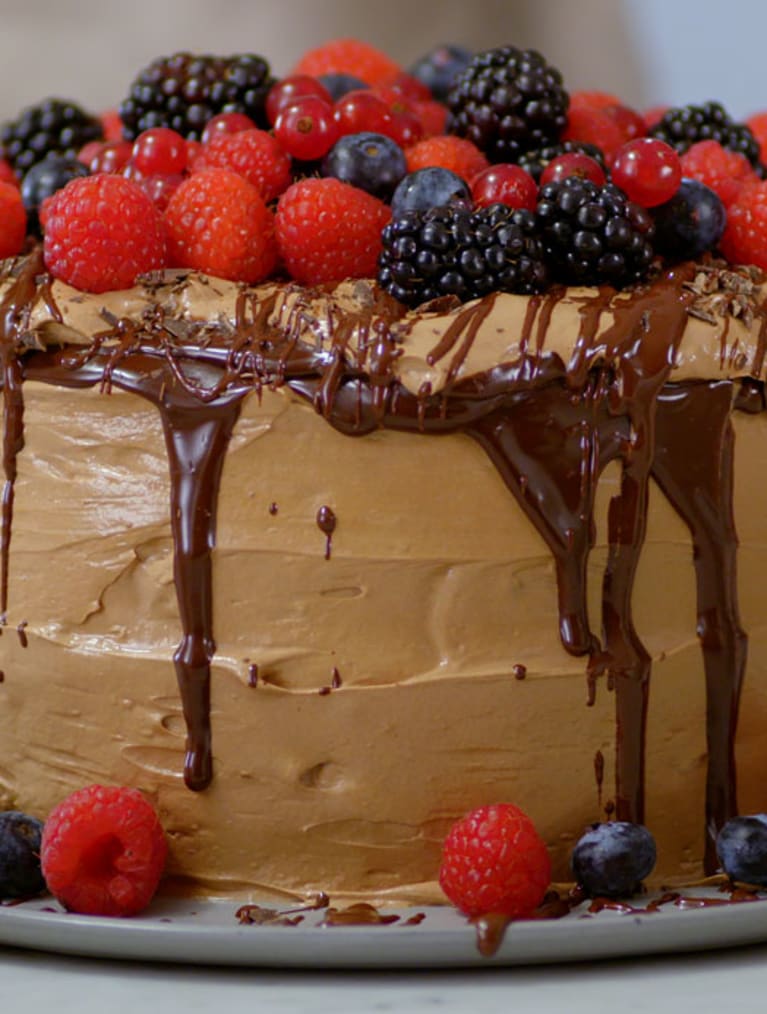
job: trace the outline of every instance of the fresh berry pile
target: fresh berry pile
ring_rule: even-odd
[[[614,95],[597,91],[567,92],[561,75],[540,53],[507,45],[473,55],[461,46],[438,46],[406,70],[376,47],[356,39],[336,39],[302,55],[290,74],[277,80],[264,57],[249,53],[227,57],[178,53],[160,57],[138,73],[119,108],[94,116],[63,99],[48,99],[0,127],[0,187],[0,209],[7,224],[0,241],[0,257],[19,255],[30,238],[43,238],[47,270],[81,289],[97,292],[132,285],[139,275],[155,268],[190,267],[248,284],[286,276],[307,285],[375,275],[381,286],[413,307],[434,297],[436,275],[449,278],[439,289],[469,300],[493,287],[526,294],[548,280],[623,287],[644,280],[659,264],[707,254],[767,268],[767,200],[764,189],[767,112],[737,124],[718,102],[637,112]],[[485,238],[486,220],[476,212],[498,206],[531,213],[534,226],[524,228],[525,255],[536,270],[502,270],[477,262],[473,252],[494,246]],[[461,224],[460,252],[426,250],[398,219],[447,207]],[[452,255],[463,259],[457,273],[446,269]]]

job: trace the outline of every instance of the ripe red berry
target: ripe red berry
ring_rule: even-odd
[[[454,905],[469,916],[477,916],[491,912],[500,912],[512,918],[528,918],[541,902],[550,883],[551,867],[547,849],[529,817],[513,804],[498,804],[480,807],[466,815],[452,827],[444,843],[439,878],[442,889]]]
[[[414,172],[420,169],[436,166],[450,170],[466,181],[470,181],[489,166],[487,158],[474,143],[469,140],[452,135],[443,135],[425,139],[410,147],[405,152],[408,172]]]
[[[745,188],[727,210],[727,224],[719,245],[721,251],[731,264],[752,264],[767,271],[767,182],[760,182]]]
[[[167,844],[164,832],[154,809],[137,789],[93,785],[72,793],[51,812],[44,826],[41,845],[41,866],[48,888],[68,910],[82,914],[110,916],[127,916],[137,914],[149,904],[160,882],[167,853]]]
[[[540,182],[541,186],[551,182],[557,182],[572,176],[588,179],[600,187],[606,182],[605,172],[596,160],[582,153],[576,152],[570,152],[555,157],[546,165],[541,174]]]
[[[327,74],[345,73],[371,85],[385,82],[400,73],[401,67],[385,53],[369,44],[357,39],[344,38],[330,41],[305,53],[292,73],[317,77]]]
[[[571,91],[569,109],[601,110],[621,104],[621,100],[615,94],[592,90]]]
[[[643,207],[654,207],[667,201],[676,193],[682,178],[682,169],[678,153],[669,145],[655,138],[643,137],[629,142],[619,149],[614,158],[611,171],[612,182],[624,191],[631,200]]]
[[[201,136],[201,141],[203,145],[207,144],[215,137],[221,134],[233,134],[238,132],[255,128],[256,124],[252,119],[243,113],[234,112],[216,114],[206,123]]]
[[[538,187],[533,177],[520,166],[513,164],[496,164],[478,173],[471,181],[472,196],[475,203],[482,208],[495,203],[502,203],[514,208],[522,208],[532,211],[536,208]]]
[[[81,290],[99,292],[132,287],[138,275],[165,267],[165,236],[160,213],[138,184],[119,175],[98,174],[74,179],[56,193],[45,207],[44,257],[46,266],[52,275]]]
[[[392,114],[386,102],[379,97],[366,90],[354,90],[347,93],[336,102],[334,108],[334,117],[338,125],[340,136],[365,132],[379,133],[391,138],[394,131]]]
[[[165,127],[157,127],[141,132],[133,144],[132,161],[138,171],[143,175],[171,175],[183,172],[187,164],[187,152],[183,136],[175,131]]]
[[[447,122],[448,111],[446,106],[434,99],[422,102],[416,102],[413,107],[421,122],[424,137],[436,135],[445,133]]]
[[[11,164],[7,160],[0,158],[0,181],[12,184],[18,188],[20,184]]]
[[[751,130],[760,145],[760,158],[763,163],[767,162],[767,111],[763,111],[753,115],[746,120],[746,124]]]
[[[276,232],[281,258],[292,277],[304,284],[316,284],[340,280],[350,277],[367,277],[375,274],[378,255],[382,247],[381,232],[391,216],[390,208],[381,201],[362,190],[334,178],[307,178],[292,185],[279,199],[276,216]]]
[[[570,108],[568,112],[568,122],[561,140],[573,140],[593,144],[603,152],[609,166],[615,154],[622,145],[644,134],[646,130],[643,119],[630,108],[619,105],[607,105],[596,108],[584,105]]]
[[[297,102],[302,99],[310,97],[320,98],[329,105],[333,105],[333,99],[329,91],[317,78],[304,74],[295,74],[282,79],[276,82],[269,91],[265,105],[265,109],[268,122],[273,125],[282,109]]]
[[[273,216],[257,188],[241,176],[224,168],[209,168],[196,173],[184,180],[172,195],[165,214],[170,263],[174,266],[191,268],[222,278],[254,284],[263,280],[274,270],[276,259]]]
[[[333,114],[333,107],[321,98],[310,96],[298,100],[295,104],[283,107],[278,114],[274,126],[274,134],[285,151],[294,158],[304,161],[311,161],[323,157],[339,138],[340,132]]]
[[[740,194],[743,187],[759,181],[759,177],[746,157],[741,153],[725,149],[719,142],[712,140],[704,140],[693,144],[680,158],[683,176],[703,183],[715,191],[727,208]]]
[[[98,142],[98,150],[94,151],[90,160],[86,162],[91,173],[105,172],[110,173],[120,172],[128,163],[132,155],[133,149],[131,142],[122,141],[104,143]],[[87,144],[78,157],[81,161],[85,161]]]
[[[123,137],[123,126],[118,109],[108,109],[101,113],[99,117],[102,127],[104,139],[107,143],[121,141]]]
[[[18,186],[14,183],[0,181],[0,222],[2,226],[0,230],[0,258],[15,256],[21,252],[26,235],[27,216]]]
[[[201,159],[202,167],[216,167],[229,169],[238,173],[259,189],[265,201],[270,202],[286,189],[292,181],[290,156],[284,151],[280,143],[271,133],[255,128],[231,134],[218,134],[206,145]]]

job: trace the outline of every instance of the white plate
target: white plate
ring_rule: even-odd
[[[449,907],[399,909],[400,921],[385,925],[321,926],[323,911],[308,911],[299,925],[241,925],[235,916],[237,905],[223,901],[186,901],[159,899],[143,915],[128,919],[80,916],[64,912],[48,899],[0,907],[0,944],[102,958],[269,967],[334,968],[423,968],[565,962],[729,947],[767,941],[767,900],[684,910],[668,904],[653,912],[619,912],[606,910],[590,916],[584,904],[560,920],[519,921],[509,926],[498,952],[490,959],[479,954],[475,928]],[[723,898],[715,890],[695,888],[694,897]],[[417,925],[404,924],[417,911],[426,917]]]

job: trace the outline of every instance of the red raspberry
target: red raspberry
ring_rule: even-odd
[[[68,910],[87,915],[126,916],[137,914],[149,904],[159,884],[167,853],[167,843],[163,829],[153,808],[139,791],[133,788],[92,785],[73,793],[54,808],[44,825],[41,846],[41,866],[48,888]]]
[[[292,73],[316,77],[333,73],[343,73],[351,75],[370,85],[388,82],[402,71],[400,66],[386,54],[367,43],[356,39],[345,38],[327,42],[319,47],[305,53]]]
[[[0,181],[13,184],[18,188],[20,187],[20,183],[15,173],[11,164],[7,160],[0,158]]]
[[[617,151],[622,145],[646,133],[644,122],[639,115],[627,107],[620,105],[608,105],[597,108],[586,106],[571,107],[568,112],[568,123],[561,140],[573,140],[585,142],[595,145],[603,152],[609,166]]]
[[[752,116],[746,120],[746,124],[751,130],[760,145],[760,158],[763,163],[767,162],[767,111],[763,111]]]
[[[705,184],[717,193],[726,208],[738,197],[744,186],[758,182],[759,178],[748,160],[743,154],[726,149],[715,140],[704,140],[692,145],[680,158],[683,176],[695,179]]]
[[[570,98],[570,109],[602,110],[608,107],[620,105],[621,101],[618,97],[610,93],[606,93],[601,91],[576,91],[571,93]]]
[[[20,253],[23,247],[26,235],[27,218],[20,191],[17,185],[11,183],[0,181],[0,221],[2,225],[0,232],[0,258],[15,256]]]
[[[435,100],[429,100],[421,102],[414,102],[413,107],[414,111],[421,121],[424,136],[428,137],[445,133],[448,111],[446,106]]]
[[[740,194],[727,210],[727,224],[719,246],[726,259],[734,264],[753,264],[767,271],[767,180],[745,187]]]
[[[165,266],[165,240],[162,218],[150,199],[137,184],[118,175],[99,174],[72,180],[55,194],[45,210],[44,254],[46,267],[52,275],[79,289],[95,293],[131,287],[139,275]]]
[[[466,181],[471,181],[477,175],[489,167],[489,163],[486,157],[472,141],[452,135],[441,135],[420,141],[406,150],[407,169],[409,173],[424,168],[436,166],[451,170]]]
[[[348,277],[365,277],[375,275],[377,258],[381,248],[381,231],[390,218],[390,209],[382,202],[364,191],[334,178],[307,178],[292,185],[279,199],[276,216],[276,232],[281,256],[289,273],[302,284],[315,284],[341,280]]]
[[[224,168],[209,168],[194,174],[179,185],[170,199],[165,215],[171,263],[175,266],[192,268],[222,278],[254,284],[265,279],[275,268],[277,251],[274,236],[274,219],[258,189],[241,176]]]
[[[445,840],[439,878],[442,889],[453,904],[468,916],[477,916],[491,912],[500,912],[512,918],[528,918],[541,902],[550,883],[551,867],[547,849],[529,817],[513,804],[498,804],[480,807],[466,815],[453,826]]]
[[[253,128],[230,134],[220,133],[214,136],[205,147],[201,159],[204,168],[215,167],[228,169],[241,175],[257,188],[266,202],[273,200],[291,184],[291,160],[274,136],[265,131]]]

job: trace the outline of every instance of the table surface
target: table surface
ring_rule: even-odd
[[[595,1014],[615,1009],[620,1014],[638,1011],[750,1014],[767,1007],[767,945],[721,951],[657,958],[579,964],[446,972],[309,972],[211,968],[91,960],[0,947],[0,1011],[9,1013],[47,1011],[63,1014],[119,1014],[136,1011],[192,1014],[199,1011],[236,1011],[345,1014],[394,1011],[401,1014],[470,1012],[474,1014],[517,1014],[528,1011],[544,1014]]]

